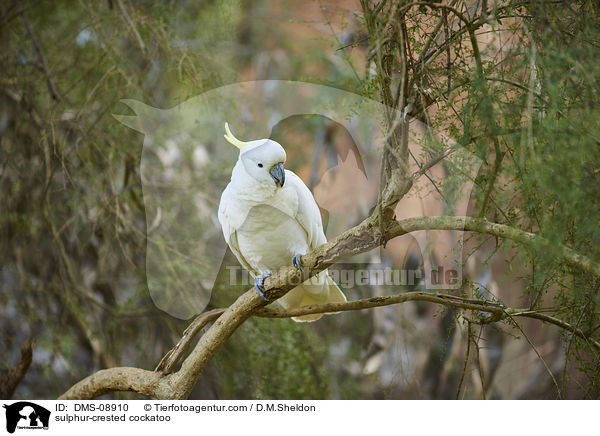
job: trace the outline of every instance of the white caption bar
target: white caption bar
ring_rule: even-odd
[[[429,434],[460,435],[479,433],[490,435],[503,435],[518,428],[518,434],[582,434],[588,430],[597,429],[598,401],[493,401],[297,401],[157,401],[153,400],[119,401],[104,400],[88,401],[48,401],[6,400],[0,422],[0,434],[29,435],[51,434],[84,436],[135,433],[168,435],[177,432],[195,434],[212,434],[225,431],[229,434],[291,435],[320,434],[334,432],[352,435],[372,435],[379,432],[413,435]]]

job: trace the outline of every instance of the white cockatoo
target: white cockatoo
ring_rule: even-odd
[[[285,149],[278,143],[269,139],[263,139],[245,142],[234,137],[226,122],[224,139],[240,149],[239,158],[233,169],[230,182],[222,194],[218,212],[218,217],[226,241],[241,264],[253,275],[257,292],[264,300],[264,280],[280,268],[291,264],[301,268],[301,257],[326,241],[319,209],[311,192],[297,175],[283,167],[286,157]],[[346,302],[346,297],[325,270],[290,291],[277,301],[285,309],[330,302]],[[314,321],[322,317],[321,313],[292,318],[296,321]]]

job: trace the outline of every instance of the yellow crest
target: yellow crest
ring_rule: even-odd
[[[226,134],[224,134],[224,138],[233,145],[240,149],[241,150],[245,147],[251,143],[249,142],[245,142],[238,139],[233,135],[227,122],[226,121],[225,126]]]

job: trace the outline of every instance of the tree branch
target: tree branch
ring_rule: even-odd
[[[28,339],[23,343],[21,350],[21,358],[15,367],[0,372],[0,399],[10,399],[14,393],[17,387],[24,377],[28,370],[32,362],[34,341],[32,339]]]
[[[464,298],[441,293],[412,292],[383,297],[375,297],[341,303],[331,303],[307,306],[286,310],[263,308],[256,311],[253,315],[268,318],[286,318],[311,314],[327,313],[360,310],[404,303],[410,301],[422,301],[474,311],[491,313],[494,317],[489,321],[481,322],[494,322],[505,318],[526,317],[541,320],[555,325],[571,332],[583,339],[600,351],[600,343],[579,329],[557,318],[526,309],[509,308],[497,302]],[[86,399],[93,398],[112,391],[134,391],[142,394],[161,398],[160,393],[168,392],[168,388],[174,381],[175,377],[166,376],[159,372],[153,372],[137,368],[125,367],[102,370],[78,383],[58,399]],[[185,332],[199,331],[191,327],[200,324],[209,319],[219,316],[228,309],[216,309],[199,316]],[[163,360],[169,356],[173,359],[175,350],[182,350],[176,346]],[[188,336],[186,340],[191,341],[194,336]],[[173,398],[170,394],[167,398]]]
[[[180,340],[161,360],[155,369],[155,371],[165,374],[171,373],[174,367],[189,348],[193,340],[197,335],[207,324],[216,319],[227,309],[216,309],[205,312],[196,317],[192,323],[185,330]]]
[[[494,322],[505,315],[537,318],[555,324],[591,341],[583,332],[555,318],[529,311],[517,310],[514,314],[498,303],[464,299],[444,294],[418,293],[403,294],[391,297],[379,297],[351,302],[304,307],[282,312],[262,308],[267,304],[252,288],[241,296],[218,317],[214,323],[200,339],[191,353],[184,361],[179,371],[168,375],[135,368],[114,368],[101,371],[79,382],[59,398],[64,399],[84,399],[119,390],[131,390],[158,398],[184,399],[188,397],[201,373],[221,346],[245,320],[254,314],[287,317],[305,314],[357,310],[415,300],[428,301],[449,306],[492,313]],[[356,226],[301,258],[305,266],[301,271],[291,267],[282,268],[279,273],[265,280],[266,295],[272,302],[299,284],[344,258],[368,251],[378,246],[381,239],[376,217],[372,215]],[[473,231],[509,239],[531,247],[536,239],[543,240],[532,233],[482,219],[467,217],[440,216],[412,218],[393,222],[386,227],[385,238],[389,239],[418,230],[458,230]],[[560,259],[600,277],[600,266],[588,258],[563,245],[559,245]]]
[[[395,221],[390,225],[388,232],[395,237],[418,230],[443,230],[472,231],[508,239],[532,247],[536,245],[543,247],[555,246],[558,253],[558,259],[566,262],[582,270],[600,277],[600,265],[596,262],[579,253],[563,244],[556,245],[534,233],[527,232],[510,226],[491,222],[481,218],[450,216],[439,216],[435,217],[425,217],[411,218],[400,221]]]
[[[139,33],[134,23],[123,4],[121,0],[117,0],[117,4],[125,20],[131,29],[138,44],[142,53],[145,55],[146,51],[146,47],[144,42]]]
[[[421,291],[404,293],[391,296],[374,297],[340,303],[329,303],[299,307],[285,310],[265,308],[259,310],[254,314],[258,316],[272,318],[282,318],[293,317],[311,314],[330,313],[345,311],[353,311],[404,303],[410,301],[423,301],[470,310],[492,313],[500,316],[504,311],[504,307],[502,304],[490,301],[472,299],[468,299],[443,293],[434,293]]]
[[[65,98],[60,93],[56,85],[51,76],[49,68],[45,54],[29,22],[24,10],[22,12],[22,18],[27,32],[32,42],[39,59],[42,72],[43,72],[51,98],[58,101]],[[65,99],[69,105],[71,103]]]
[[[101,370],[77,383],[66,392],[58,398],[59,400],[80,399],[92,399],[107,393],[118,391],[133,391],[148,396],[160,398],[160,392],[159,388],[161,384],[165,379],[160,373],[155,372],[132,367],[117,367]]]

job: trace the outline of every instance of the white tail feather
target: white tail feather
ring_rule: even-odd
[[[346,298],[344,294],[338,286],[326,272],[321,272],[317,277],[319,283],[323,277],[322,287],[319,292],[315,292],[315,287],[319,288],[319,285],[310,284],[309,280],[288,292],[285,296],[277,301],[286,309],[288,309],[310,305],[330,303],[347,302]],[[321,318],[324,314],[311,314],[291,318],[297,322],[310,322],[315,321]]]

